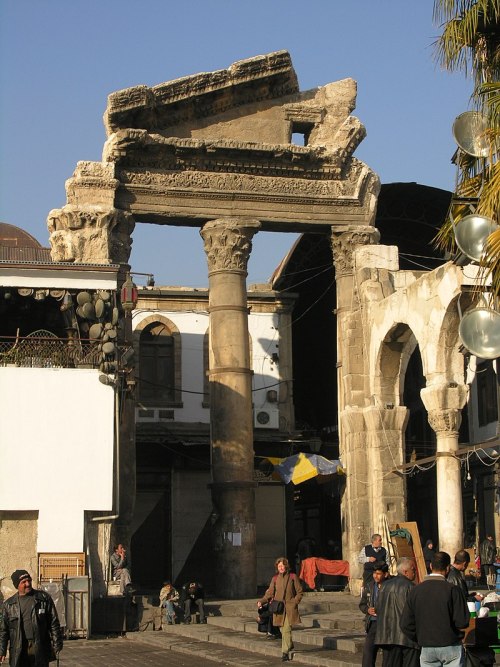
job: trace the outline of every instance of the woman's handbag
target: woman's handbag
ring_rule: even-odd
[[[279,601],[274,599],[270,602],[269,606],[269,610],[274,614],[282,614],[284,611],[285,606],[283,601]]]

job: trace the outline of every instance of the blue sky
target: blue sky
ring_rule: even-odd
[[[79,160],[100,160],[105,135],[102,117],[109,92],[140,84],[153,85],[186,75],[228,67],[233,61],[282,49],[290,51],[302,91],[351,76],[359,83],[356,115],[366,127],[368,135],[355,154],[378,173],[383,183],[411,181],[452,190],[456,173],[449,160],[455,149],[451,129],[454,118],[468,108],[472,81],[440,70],[433,59],[433,43],[440,30],[433,22],[433,0],[117,0],[0,0],[0,220],[24,228],[48,246],[47,213],[65,204],[64,184]],[[200,286],[208,284],[205,256],[197,229],[137,225],[131,261],[135,271],[155,273],[157,284]],[[254,248],[249,265],[249,283],[267,280],[296,237],[286,234],[258,234],[254,238]]]

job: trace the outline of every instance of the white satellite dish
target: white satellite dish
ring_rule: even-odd
[[[455,225],[454,230],[455,238],[458,248],[469,258],[477,262],[481,261],[484,252],[486,241],[489,235],[500,227],[491,218],[475,214],[471,214],[464,217]]]
[[[460,322],[459,331],[459,336],[463,344],[471,353],[480,358],[485,359],[495,359],[500,357],[500,313],[487,307],[478,307],[465,313]]]
[[[487,117],[479,111],[468,111],[461,114],[455,119],[452,130],[454,138],[459,147],[466,153],[475,157],[482,158],[488,157],[490,150],[490,143],[488,139],[487,132],[489,126]]]

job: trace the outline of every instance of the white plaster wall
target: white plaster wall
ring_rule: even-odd
[[[275,313],[251,313],[249,317],[249,331],[252,342],[253,384],[253,394],[252,399],[256,411],[269,406],[266,400],[267,389],[271,388],[279,392],[279,363],[273,361],[273,353],[279,354],[279,315]]]
[[[37,552],[81,552],[84,545],[84,510],[107,511],[112,509],[113,481],[114,390],[98,382],[99,371],[90,369],[49,369],[6,367],[0,369],[0,510],[35,510],[39,511]]]
[[[204,377],[203,360],[203,341],[209,325],[209,317],[208,312],[193,311],[179,312],[164,310],[146,310],[133,312],[133,328],[136,329],[142,320],[156,314],[168,318],[178,329],[181,335],[182,357],[182,408],[175,408],[175,422],[194,422],[209,423],[210,419],[209,409],[203,406],[203,381]],[[272,352],[279,353],[279,315],[275,313],[249,313],[249,332],[252,340],[253,386],[253,401],[256,408],[262,409],[266,402],[266,392],[270,385],[279,392],[279,369],[277,364],[272,361]]]

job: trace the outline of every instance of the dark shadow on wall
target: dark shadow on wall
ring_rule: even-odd
[[[209,592],[215,590],[215,553],[212,547],[211,530],[211,517],[209,516],[205,524],[186,559],[184,564],[175,581],[175,585],[178,589],[186,583],[193,581],[199,582],[204,586],[205,590]]]

